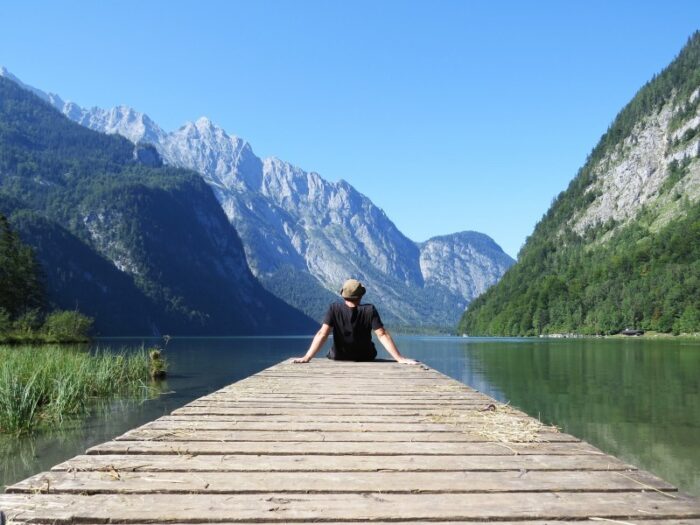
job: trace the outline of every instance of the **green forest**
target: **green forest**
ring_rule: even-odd
[[[41,278],[41,271],[32,249],[21,241],[18,235],[11,227],[6,217],[0,213],[0,342],[79,342],[87,340],[92,323],[91,319],[76,311],[48,311],[45,293]]]
[[[506,273],[500,282],[470,304],[458,326],[458,332],[473,335],[534,335],[555,333],[614,334],[628,327],[674,334],[700,332],[700,205],[676,190],[678,184],[697,160],[689,158],[670,164],[668,178],[658,193],[670,193],[678,204],[679,213],[659,229],[655,224],[662,210],[647,205],[629,225],[601,224],[580,236],[571,230],[568,221],[600,195],[588,189],[595,180],[595,168],[614,148],[618,148],[639,122],[671,101],[683,101],[670,122],[672,131],[697,113],[700,97],[690,98],[690,94],[700,85],[700,33],[695,33],[675,60],[662,72],[645,85],[618,115],[567,189],[557,197],[519,253],[517,264]],[[685,132],[680,141],[690,140],[692,134]]]

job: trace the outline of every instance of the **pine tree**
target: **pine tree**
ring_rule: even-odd
[[[40,271],[32,249],[28,246],[22,243],[17,233],[13,231],[6,217],[0,214],[0,309],[5,310],[11,318],[15,318],[28,310],[37,309],[44,307],[44,295],[40,277]]]

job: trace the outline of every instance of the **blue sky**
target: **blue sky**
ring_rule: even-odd
[[[488,233],[513,257],[555,196],[565,188],[614,117],[644,83],[669,63],[700,24],[700,1],[561,1],[557,2],[383,1],[110,1],[0,1],[0,64],[28,83],[86,106],[130,105],[146,113],[168,131],[205,114],[229,132],[247,139],[259,156],[276,156],[332,180],[346,179],[380,206],[405,234],[417,241],[463,229]]]

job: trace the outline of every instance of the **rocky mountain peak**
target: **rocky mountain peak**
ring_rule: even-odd
[[[38,96],[43,100],[58,108],[62,109],[66,103],[57,95],[53,93],[48,93],[31,86],[24,83],[7,69],[6,67],[0,65],[0,76],[12,81],[24,89],[33,93]]]
[[[219,191],[230,190],[236,188],[242,190],[246,188],[256,190],[260,188],[262,175],[261,161],[255,155],[247,142],[237,137],[228,134],[205,116],[194,122],[189,122],[174,132],[169,134],[156,144],[166,161],[170,164],[196,170]]]
[[[209,118],[205,116],[200,116],[195,123],[197,127],[201,129],[204,128],[215,128],[214,124],[213,123]]]
[[[216,140],[222,140],[220,139],[238,141],[237,137],[227,135],[223,128],[218,126],[206,116],[202,116],[196,120],[190,128],[194,133],[194,130],[202,136]]]
[[[70,109],[65,107],[61,110],[68,116],[82,125],[92,129],[110,134],[120,134],[135,143],[144,142],[156,144],[166,133],[145,114],[124,105],[117,106],[108,110],[103,110],[99,108],[93,108],[89,110],[84,110],[78,115],[77,106],[73,104]]]
[[[514,260],[509,256],[488,236],[478,232],[464,231],[453,234],[434,237],[420,244],[420,265],[422,273],[428,285],[441,285],[455,292],[462,297],[477,297],[483,293],[504,274],[507,269],[514,264]],[[466,300],[464,306],[468,306]]]
[[[331,182],[312,171],[307,171],[275,157],[259,159],[245,140],[229,134],[206,117],[189,122],[174,132],[165,132],[144,114],[122,105],[108,110],[96,108],[87,110],[60,102],[55,98],[53,104],[71,119],[93,129],[109,133],[118,133],[136,143],[151,142],[166,164],[196,170],[212,188],[226,214],[242,239],[248,263],[255,274],[270,291],[313,317],[319,318],[328,302],[334,299],[341,283],[349,276],[362,280],[370,291],[367,299],[380,307],[386,321],[407,324],[451,325],[456,322],[467,303],[487,287],[497,281],[512,260],[493,246],[464,238],[464,234],[435,238],[418,245],[402,234],[382,210],[345,180]],[[159,162],[145,149],[137,151],[142,162]]]

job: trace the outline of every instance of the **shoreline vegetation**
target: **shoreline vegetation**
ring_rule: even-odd
[[[446,336],[457,335],[457,333],[454,326],[448,326],[426,325],[421,326],[401,325],[397,324],[393,325],[387,324],[387,328],[391,331],[392,334],[403,336]]]
[[[90,332],[93,324],[93,320],[77,311],[63,310],[56,310],[44,315],[37,309],[30,310],[13,320],[5,309],[0,308],[0,344],[65,344],[86,343],[90,341]]]
[[[89,341],[89,335],[95,320],[75,310],[61,310],[48,301],[44,283],[44,277],[31,247],[22,242],[16,231],[11,227],[7,217],[0,213],[0,344],[85,343]]]
[[[636,335],[628,335],[620,333],[610,334],[590,334],[568,333],[555,333],[534,335],[502,336],[489,335],[487,336],[475,335],[471,336],[465,333],[461,333],[461,337],[467,338],[472,337],[485,337],[504,338],[512,337],[530,339],[632,339],[630,340],[639,339],[644,340],[659,339],[672,340],[676,341],[681,340],[700,341],[700,333],[684,333],[678,334],[650,331],[640,334]]]
[[[2,345],[0,349],[0,434],[20,435],[57,426],[87,415],[93,410],[99,401],[120,397],[148,399],[156,395],[158,389],[154,380],[164,378],[167,364],[159,349],[114,352],[102,351],[89,352],[85,346],[39,345]]]

